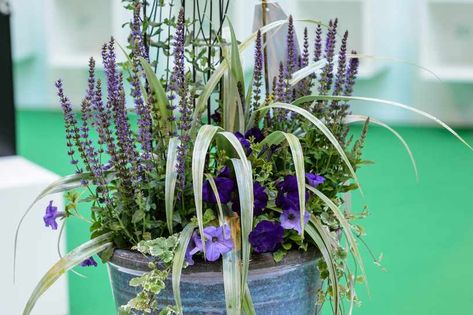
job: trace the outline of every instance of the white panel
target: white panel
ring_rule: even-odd
[[[473,51],[473,1],[442,1],[436,0],[434,1],[424,1],[422,8],[422,32],[420,37],[421,45],[421,60],[426,66],[437,74],[442,80],[459,81],[473,81],[473,54],[468,52]],[[427,75],[426,78],[433,77]]]
[[[0,261],[0,294],[2,302],[0,304],[0,314],[21,314],[28,298],[39,280],[58,258],[56,246],[59,230],[54,231],[45,227],[42,217],[44,213],[44,209],[50,200],[54,200],[54,204],[61,209],[63,205],[62,195],[55,195],[47,197],[36,205],[24,222],[19,235],[17,262],[16,284],[13,284],[13,253],[14,235],[17,224],[28,206],[45,187],[58,178],[58,176],[20,157],[0,158],[0,199],[2,206],[2,227],[0,234],[4,256]],[[68,315],[68,293],[66,277],[63,276],[48,290],[38,302],[32,314],[41,315]],[[63,239],[60,246],[63,252],[65,248]]]

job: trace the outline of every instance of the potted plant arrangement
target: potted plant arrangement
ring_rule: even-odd
[[[229,22],[230,38],[226,42],[217,31],[211,49],[200,55],[194,31],[202,25],[195,19],[186,19],[184,8],[165,23],[155,25],[143,14],[141,1],[128,1],[133,14],[126,61],[118,65],[116,44],[113,39],[101,48],[106,81],[97,80],[94,60],[90,58],[88,87],[77,116],[60,80],[55,83],[64,115],[68,153],[77,173],[50,185],[36,201],[52,193],[66,192],[67,204],[63,212],[49,202],[44,217],[45,225],[55,230],[59,221],[82,216],[78,208],[80,202],[90,205],[91,240],[61,258],[39,282],[23,312],[29,314],[38,298],[61,275],[75,266],[97,265],[95,255],[109,265],[111,284],[120,314],[315,314],[326,300],[330,300],[334,315],[343,313],[342,303],[347,300],[351,308],[357,303],[356,284],[366,279],[357,241],[364,233],[355,221],[365,218],[367,211],[355,212],[344,205],[344,195],[360,187],[355,171],[364,164],[362,150],[370,122],[385,126],[399,137],[410,154],[408,146],[398,134],[380,121],[360,115],[351,115],[348,102],[359,100],[372,101],[408,109],[435,120],[467,145],[455,132],[435,117],[399,103],[352,96],[359,63],[356,52],[348,53],[348,32],[337,34],[337,19],[326,24],[309,20],[299,49],[292,17],[266,25],[239,44]],[[287,58],[278,65],[279,76],[267,78],[265,33],[287,24],[287,37],[283,44]],[[169,64],[163,73],[156,73],[154,68],[160,61],[150,54],[154,28],[172,30],[163,44]],[[244,75],[240,53],[254,42],[254,62],[250,79]],[[349,132],[352,122],[364,122],[360,135]],[[347,262],[352,256],[360,273],[353,272]],[[309,43],[309,32],[315,32],[315,42]],[[129,114],[128,99],[134,103]]]

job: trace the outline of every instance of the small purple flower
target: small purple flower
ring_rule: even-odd
[[[204,228],[205,245],[206,259],[209,261],[215,261],[222,255],[227,253],[233,249],[233,242],[231,238],[231,234],[230,229],[227,224],[223,227],[217,227],[211,226]],[[192,255],[202,250],[202,242],[201,238],[197,237],[195,239],[196,248],[190,252]]]
[[[253,185],[254,201],[254,205],[253,212],[254,216],[260,215],[266,207],[268,202],[268,196],[266,192],[265,191],[265,187],[258,183],[259,182],[254,182]],[[235,198],[233,201],[232,207],[233,211],[240,213],[240,203],[239,198]]]
[[[276,186],[278,190],[278,193],[275,201],[277,206],[283,209],[292,208],[299,209],[299,196],[298,191],[297,180],[296,176],[292,175],[287,175],[282,182],[278,183]],[[306,201],[309,197],[307,192],[305,192],[305,195]]]
[[[57,230],[58,226],[58,225],[55,219],[64,217],[64,212],[60,212],[56,210],[59,209],[55,206],[53,206],[53,200],[51,200],[46,208],[45,213],[43,217],[44,222],[46,227],[50,226],[52,230]]]
[[[201,251],[201,248],[198,248],[195,241],[198,236],[197,237],[197,232],[194,232],[191,239],[190,239],[185,255],[185,261],[186,261],[188,265],[194,265],[193,255]]]
[[[305,178],[306,176],[307,182],[310,186],[311,186],[315,188],[316,187],[320,184],[324,183],[325,179],[326,178],[318,174],[312,173],[306,173]]]
[[[81,265],[79,266],[84,267],[88,267],[92,266],[97,267],[97,262],[95,261],[93,257],[90,257],[79,264]]]
[[[217,177],[214,178],[215,183],[218,191],[221,203],[226,203],[230,202],[232,193],[234,190],[236,185],[234,180],[230,178],[230,170],[226,165],[222,170]],[[216,198],[211,186],[208,180],[206,180],[203,185],[202,196],[203,200],[208,203],[217,203]]]
[[[237,137],[238,141],[240,141],[241,145],[245,150],[246,154],[251,154],[251,145],[250,141],[243,136],[239,131],[235,132],[235,136]]]
[[[255,252],[259,253],[272,252],[279,248],[283,240],[284,231],[280,224],[270,221],[264,220],[259,222],[253,230],[249,235],[249,241],[253,248]]]
[[[289,208],[284,210],[280,217],[281,226],[285,229],[293,229],[297,231],[300,236],[302,234],[302,230],[300,220],[300,211],[293,208]],[[309,212],[306,211],[304,215],[304,224],[305,224],[309,221],[310,216]]]
[[[245,133],[244,137],[248,140],[249,140],[252,138],[255,143],[257,143],[261,142],[264,138],[264,136],[262,132],[259,128],[255,127],[250,129]]]

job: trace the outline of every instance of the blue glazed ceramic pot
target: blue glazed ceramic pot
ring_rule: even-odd
[[[317,261],[320,256],[312,250],[312,253],[304,253],[297,251],[292,251],[279,263],[275,263],[271,254],[254,254],[251,258],[248,282],[257,315],[310,315],[319,314],[319,309],[315,304],[317,291],[321,288],[321,282],[317,265]],[[184,314],[203,315],[225,314],[225,308],[224,289],[221,262],[210,263],[196,260],[194,265],[183,270],[180,287]],[[136,295],[138,289],[128,285],[130,280],[146,271],[149,259],[141,254],[126,250],[116,250],[109,264],[109,270],[113,293],[117,307],[125,304]],[[166,287],[158,296],[158,305],[174,305],[174,301],[171,283],[167,280]]]

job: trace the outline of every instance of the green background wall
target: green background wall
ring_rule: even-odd
[[[435,128],[396,127],[411,146],[419,166],[420,182],[416,182],[410,161],[401,144],[386,130],[372,127],[369,133],[364,157],[377,162],[373,165],[367,166],[359,172],[365,195],[364,200],[358,192],[354,194],[353,211],[361,210],[363,205],[368,205],[371,214],[363,223],[368,233],[366,240],[376,255],[384,254],[383,264],[388,271],[384,272],[370,262],[368,251],[362,250],[366,262],[371,294],[370,299],[363,285],[358,288],[363,304],[354,314],[364,315],[395,314],[435,315],[470,313],[473,308],[473,290],[471,286],[473,279],[473,228],[473,215],[471,203],[471,183],[473,176],[473,153],[445,131]],[[20,110],[18,114],[18,133],[19,153],[37,163],[61,175],[69,174],[71,170],[66,156],[61,114],[54,111],[40,111]],[[101,267],[81,269],[88,279],[81,278],[69,273],[71,315],[102,315],[115,314],[106,268]],[[88,238],[87,225],[73,219],[67,226],[67,245],[70,250]],[[473,130],[461,130],[460,134],[473,144]]]

